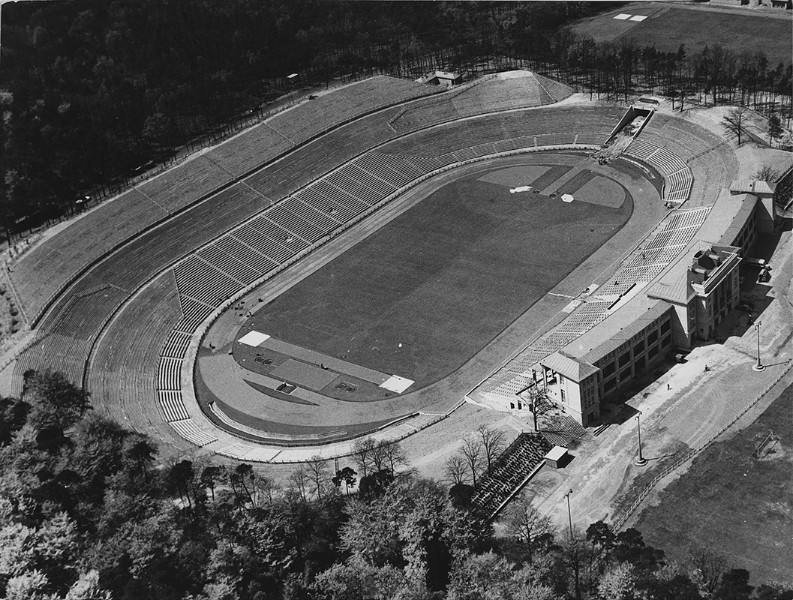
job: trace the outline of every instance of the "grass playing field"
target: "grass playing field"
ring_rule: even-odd
[[[412,391],[448,375],[468,360],[620,229],[632,214],[633,202],[622,186],[618,188],[625,201],[617,208],[580,201],[570,203],[532,193],[509,193],[517,181],[515,167],[500,169],[495,162],[477,173],[451,182],[274,300],[250,319],[240,331],[238,337],[253,329],[291,343],[386,373],[399,375],[417,381]],[[535,164],[526,167],[525,183],[540,187],[562,185],[569,167],[560,167],[549,154],[546,171]]]
[[[750,571],[755,584],[773,580],[790,582],[793,578],[793,523],[790,518],[793,507],[793,410],[793,388],[788,388],[765,412],[757,421],[731,439],[714,445],[698,457],[688,472],[662,492],[659,505],[646,509],[636,526],[651,546],[666,549],[672,558],[687,562],[689,547],[710,547],[725,555],[732,567],[742,567]],[[759,459],[753,456],[755,448],[772,430],[779,437],[779,441],[766,447],[768,454]]]
[[[637,3],[622,6],[614,11],[581,21],[572,27],[577,34],[591,37],[597,41],[607,41],[633,38],[641,47],[654,45],[658,50],[666,52],[675,51],[684,43],[688,53],[699,52],[707,45],[711,47],[717,43],[739,55],[744,52],[762,49],[768,58],[770,68],[775,67],[779,62],[790,63],[791,20],[787,18],[775,18],[746,11],[746,15],[735,11],[721,12],[714,10],[677,7],[656,3]],[[618,14],[648,17],[643,21],[620,20],[614,18]]]

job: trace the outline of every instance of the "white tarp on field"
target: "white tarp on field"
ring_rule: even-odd
[[[412,385],[415,381],[394,375],[391,376],[391,377],[379,386],[380,387],[393,392],[401,394]]]
[[[251,346],[256,347],[271,337],[266,334],[259,332],[255,331],[251,331],[238,340],[241,343]]]
[[[528,185],[523,185],[513,188],[511,188],[510,191],[511,194],[525,192],[531,191],[532,187]]]

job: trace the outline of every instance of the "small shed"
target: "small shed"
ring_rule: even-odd
[[[547,464],[555,468],[563,468],[569,461],[568,449],[562,446],[556,445],[544,457]]]

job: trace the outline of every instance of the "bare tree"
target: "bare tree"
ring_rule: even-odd
[[[298,492],[301,498],[304,502],[307,501],[308,496],[307,491],[307,487],[310,480],[310,476],[305,464],[299,464],[291,474],[289,480],[291,487]]]
[[[391,470],[392,474],[396,472],[397,467],[407,467],[409,463],[408,462],[405,453],[400,444],[396,441],[385,441],[380,444],[380,447],[384,461]]]
[[[745,108],[739,107],[730,110],[724,117],[722,123],[728,134],[735,136],[739,147],[742,143],[742,139],[746,129],[746,119],[747,111]]]
[[[353,457],[359,469],[362,478],[367,476],[372,464],[372,456],[376,447],[376,443],[373,438],[369,437],[363,439],[357,439],[353,446]]]
[[[466,461],[462,456],[455,454],[447,460],[444,466],[444,472],[446,480],[452,485],[466,484],[468,481],[467,472],[468,474],[468,467]]]
[[[460,450],[463,459],[471,472],[473,486],[476,487],[477,477],[477,472],[481,469],[483,447],[481,440],[478,436],[473,436],[465,439]]]
[[[313,491],[317,498],[321,500],[328,480],[328,475],[330,471],[327,462],[320,456],[314,454],[306,464],[308,475],[313,485]]]
[[[260,475],[255,479],[253,484],[254,496],[254,504],[258,506],[265,505],[272,505],[275,493],[279,487],[275,483],[268,478]]]
[[[491,469],[492,463],[502,451],[505,445],[504,441],[505,435],[502,430],[491,428],[486,425],[482,425],[475,429],[481,440],[487,471],[489,473]]]
[[[774,182],[780,177],[780,173],[772,167],[768,165],[766,165],[759,169],[753,174],[753,178],[759,181]]]
[[[549,517],[541,515],[527,495],[523,494],[512,502],[507,510],[505,522],[509,532],[525,545],[529,562],[532,561],[536,539],[542,536],[556,531]]]

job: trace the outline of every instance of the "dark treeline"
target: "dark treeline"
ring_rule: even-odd
[[[667,54],[628,39],[614,45],[577,38],[564,27],[570,21],[615,6],[584,2],[544,3],[424,3],[227,0],[199,2],[185,0],[97,1],[5,4],[2,8],[2,68],[0,72],[0,147],[2,151],[2,217],[7,227],[19,229],[68,213],[80,207],[75,201],[88,191],[103,196],[124,186],[145,167],[171,159],[179,148],[209,134],[215,140],[233,123],[264,116],[263,105],[298,88],[326,84],[337,78],[350,79],[381,73],[414,78],[440,67],[474,73],[510,68],[527,68],[612,99],[646,91],[683,96],[693,94],[712,103],[746,103],[790,115],[791,65],[769,65],[762,50],[750,49],[739,55],[717,46],[693,54],[684,47]],[[297,72],[296,84],[286,77]]]
[[[91,411],[89,397],[59,374],[27,372],[22,398],[0,398],[0,597],[10,600],[483,600],[793,600],[793,591],[780,584],[749,585],[750,574],[710,549],[694,548],[688,566],[667,562],[662,551],[647,546],[635,528],[616,533],[601,521],[580,532],[559,531],[524,498],[514,503],[503,522],[506,534],[498,536],[443,484],[410,474],[398,445],[362,443],[356,447],[354,463],[332,476],[326,463],[317,459],[295,468],[288,484],[281,488],[246,463],[226,466],[195,458],[162,463],[151,440]]]

